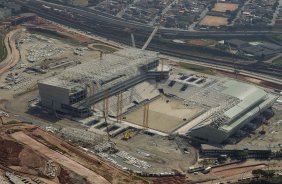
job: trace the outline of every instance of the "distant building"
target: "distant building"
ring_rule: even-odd
[[[222,155],[225,155],[231,157],[236,157],[241,156],[239,155],[243,153],[245,154],[247,158],[268,158],[270,157],[272,152],[270,148],[257,146],[253,146],[247,145],[249,146],[232,145],[228,145],[223,147],[221,146],[215,146],[204,144],[202,144],[201,147],[200,151],[200,155],[204,157],[218,157]]]
[[[68,0],[68,3],[73,5],[78,6],[84,7],[88,5],[88,0]]]
[[[281,52],[282,50],[282,46],[273,43],[267,42],[261,42],[263,43],[258,42],[255,44],[251,44],[245,41],[238,39],[229,39],[231,40],[226,40],[225,39],[224,44],[229,47],[235,48],[246,54],[255,58],[259,59],[263,58],[263,59],[271,57]]]
[[[224,43],[225,45],[239,49],[240,48],[247,47],[249,45],[248,42],[243,41],[238,39],[231,39],[229,40],[225,40]]]

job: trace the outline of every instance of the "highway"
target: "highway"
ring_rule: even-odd
[[[178,58],[191,61],[195,64],[202,65],[209,65],[209,67],[224,68],[230,71],[234,71],[234,67],[238,71],[243,72],[247,75],[253,76],[256,75],[256,79],[259,76],[263,76],[263,78],[269,78],[269,80],[273,80],[269,76],[269,75],[277,77],[282,79],[282,66],[267,64],[261,62],[253,64],[243,63],[235,63],[230,61],[230,58],[229,61],[208,57],[201,55],[192,55],[187,53],[187,49],[183,46],[178,45],[174,43],[163,43],[155,37],[149,45],[148,49],[151,50],[157,51],[164,55],[171,57]],[[67,26],[82,30],[86,32],[90,32],[96,35],[107,38],[115,42],[122,43],[127,45],[131,45],[130,34],[127,32],[123,30],[125,29],[117,25],[110,25],[105,22],[100,22],[95,19],[84,17],[78,20],[78,17],[72,18],[59,14],[50,11],[42,11],[41,5],[37,6],[29,6],[31,11],[45,18]],[[139,32],[135,32],[136,44],[139,49],[143,45],[148,36],[151,32],[143,31]],[[263,31],[259,33],[264,34],[268,32]],[[281,80],[277,79],[276,82]],[[152,27],[151,31],[152,31],[154,27]],[[281,82],[278,84],[281,85]]]
[[[170,55],[164,54],[160,54],[160,57],[166,59],[178,62],[187,63],[191,64],[198,65],[214,69],[231,73],[234,73],[234,66],[222,66],[218,64],[208,63],[205,61],[196,60],[190,59],[182,59],[178,57],[168,56]],[[237,69],[237,74],[252,78],[258,79],[263,81],[271,83],[274,86],[279,86],[276,88],[282,90],[282,80],[262,74],[241,69]],[[93,34],[89,34],[82,31],[76,30],[78,29],[70,28],[62,24],[52,21],[48,20],[52,23],[62,28],[66,29],[70,29],[70,30],[79,34],[82,34],[105,43],[121,48],[126,48],[130,47],[126,44],[123,44],[119,42],[117,42],[108,38],[104,38]]]
[[[86,18],[100,22],[104,23],[108,23],[113,26],[117,26],[121,28],[127,28],[149,32],[153,32],[154,26],[149,25],[141,23],[131,21],[104,13],[99,11],[86,8],[76,8],[58,4],[47,2],[40,0],[35,1],[31,1],[25,5],[31,8],[39,7],[38,8],[43,6],[41,5],[45,5],[61,10],[63,10],[78,14]],[[159,33],[163,34],[183,36],[193,36],[197,37],[204,36],[218,36],[216,37],[227,36],[233,37],[236,36],[261,36],[266,35],[272,33],[282,33],[279,31],[265,31],[261,30],[253,31],[192,31],[180,29],[174,29],[161,27],[159,30]]]
[[[17,35],[17,33],[21,31],[21,28],[14,30],[8,33],[5,38],[4,42],[7,49],[7,55],[6,59],[3,60],[0,65],[0,74],[1,74],[7,71],[11,68],[16,65],[20,58],[20,54],[16,46],[15,39],[15,35]]]

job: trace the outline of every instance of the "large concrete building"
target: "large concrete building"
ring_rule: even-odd
[[[157,52],[146,51],[135,49],[126,49],[104,56],[102,59],[84,63],[72,68],[66,70],[58,76],[39,82],[39,92],[42,106],[52,109],[58,113],[70,114],[74,116],[84,117],[89,115],[91,105],[98,103],[104,99],[112,96],[118,93],[123,92],[132,87],[147,80],[160,80],[168,77],[168,71],[161,71],[158,69],[159,59]]]
[[[206,110],[205,113],[193,118],[190,122],[176,130],[175,133],[181,134],[189,137],[199,142],[209,144],[217,144],[221,143],[236,133],[245,126],[253,127],[257,126],[249,123],[251,120],[260,115],[273,105],[277,98],[277,96],[266,91],[256,86],[229,79],[205,79],[205,83],[199,88],[198,86],[190,87],[187,86],[186,92],[181,91],[182,88],[178,86],[181,92],[174,90],[176,84],[165,91],[165,93],[179,97],[187,101],[188,105],[192,103],[203,106]],[[169,84],[173,81],[183,86],[186,84],[181,84],[183,80],[187,82],[187,78],[186,80],[182,73],[181,76],[167,83]],[[194,77],[193,81],[199,81],[198,77],[189,76],[188,80]]]
[[[151,128],[162,133],[172,133],[182,135],[199,142],[207,144],[219,144],[225,141],[235,134],[241,133],[246,126],[254,129],[260,125],[251,122],[253,119],[259,116],[269,109],[276,100],[277,96],[251,84],[244,83],[226,78],[220,78],[215,76],[205,75],[177,68],[163,66],[159,66],[159,58],[157,52],[146,51],[135,49],[126,49],[104,56],[100,61],[99,59],[89,62],[84,63],[68,69],[56,76],[39,82],[39,92],[41,101],[41,105],[61,114],[68,114],[78,117],[84,117],[89,116],[94,108],[96,112],[104,112],[107,107],[107,116],[116,117],[125,114],[132,124],[139,124],[135,121],[143,117],[143,113],[137,117],[130,116],[146,103],[151,103],[151,119],[154,115],[157,119],[151,121]],[[171,99],[162,104],[164,109],[168,108],[168,111],[162,111],[162,107],[157,107],[153,103],[163,95]],[[120,92],[122,95],[121,112],[117,112]],[[169,106],[168,101],[178,101],[170,103],[176,107]],[[165,130],[157,127],[173,127]],[[162,121],[157,120],[164,117],[168,117]],[[108,103],[105,102],[107,98]]]

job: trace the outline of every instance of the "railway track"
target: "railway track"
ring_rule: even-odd
[[[232,68],[235,70],[244,70],[256,73],[273,76],[277,78],[282,78],[282,66],[263,63],[264,62],[250,63],[245,64],[231,61],[234,59],[226,60],[202,56],[188,53],[186,49],[176,48],[175,49],[176,43],[170,43],[162,44],[158,38],[154,38],[148,47],[148,49],[160,52],[162,54],[183,59],[186,59],[221,66]],[[42,17],[67,26],[75,28],[101,36],[112,40],[121,43],[128,45],[131,44],[130,34],[121,28],[86,18],[82,20],[75,20],[68,17],[50,13],[51,12],[42,12],[39,8],[33,7],[30,10]],[[136,40],[136,46],[140,48],[148,37],[149,33],[145,32],[143,33],[137,32],[135,36]]]

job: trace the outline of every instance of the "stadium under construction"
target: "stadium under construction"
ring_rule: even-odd
[[[256,86],[225,78],[220,78],[215,76],[205,75],[163,64],[160,60],[158,53],[132,48],[122,50],[106,55],[102,56],[98,59],[78,65],[68,69],[56,76],[38,82],[40,101],[41,106],[50,109],[59,114],[70,115],[77,118],[84,119],[101,115],[117,120],[118,124],[125,124],[128,126],[143,128],[166,135],[173,134],[178,134],[203,143],[212,144],[218,144],[230,139],[231,136],[243,133],[244,128],[256,129],[258,125],[257,119],[266,113],[271,113],[271,107],[278,97],[262,88]]]

